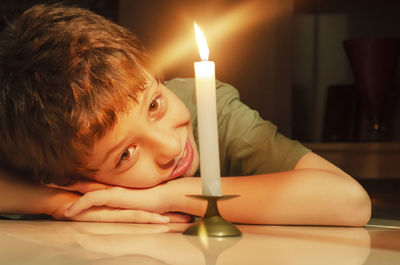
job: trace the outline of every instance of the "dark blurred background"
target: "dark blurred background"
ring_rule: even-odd
[[[355,82],[353,72],[342,41],[353,38],[374,38],[379,37],[400,38],[400,2],[395,0],[257,0],[168,0],[121,0],[117,1],[107,0],[68,0],[63,3],[88,8],[129,28],[141,39],[145,46],[164,70],[165,78],[193,76],[193,61],[198,60],[198,53],[193,34],[193,21],[197,22],[206,34],[210,48],[210,59],[216,61],[216,74],[218,79],[232,84],[239,89],[243,101],[260,112],[261,116],[277,124],[282,133],[305,142],[355,142],[375,140],[389,142],[400,141],[400,103],[399,91],[400,69],[396,67],[383,116],[385,133],[383,139],[370,139],[368,129],[368,118],[362,105],[355,94]],[[59,1],[44,1],[23,0],[17,1],[3,0],[0,5],[1,11],[0,27],[34,4],[39,2],[52,3]]]
[[[140,39],[164,72],[165,79],[193,76],[193,62],[199,59],[193,33],[193,21],[197,22],[206,35],[210,51],[210,59],[216,62],[216,75],[218,79],[232,84],[239,90],[243,101],[253,108],[258,110],[261,116],[277,124],[281,132],[304,143],[315,151],[353,175],[366,187],[373,198],[375,210],[382,217],[400,217],[400,164],[400,69],[397,62],[400,33],[400,1],[392,0],[192,0],[84,0],[62,2],[90,9],[132,30]],[[0,27],[37,2],[54,3],[59,1],[16,1],[2,0],[0,4]],[[360,40],[351,51],[345,49],[343,41]],[[390,62],[396,62],[389,69],[385,68]],[[381,76],[392,71],[391,75]]]

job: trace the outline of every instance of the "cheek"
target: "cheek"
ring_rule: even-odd
[[[199,155],[200,154],[196,153],[195,152],[194,157],[192,164],[190,168],[190,170],[188,170],[187,177],[193,177],[195,174],[199,166]]]
[[[193,160],[191,165],[190,168],[185,176],[186,177],[193,177],[196,172],[198,168],[200,163],[199,154],[194,138],[191,126],[189,127],[190,133],[190,138],[193,150]]]
[[[179,112],[181,116],[181,119],[188,122],[192,121],[191,120],[191,118],[190,113],[186,106],[181,101],[180,108]]]
[[[164,180],[160,180],[159,176],[160,174],[146,168],[146,170],[141,170],[137,168],[134,169],[130,170],[129,170],[120,175],[115,177],[118,180],[115,180],[119,183],[115,185],[117,185],[130,188],[147,188],[155,186],[161,183]]]
[[[168,90],[168,106],[170,110],[170,114],[174,115],[174,116],[182,122],[183,121],[187,122],[190,121],[190,113],[188,109],[184,103],[172,92]]]

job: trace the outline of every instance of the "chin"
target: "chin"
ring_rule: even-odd
[[[187,172],[186,171],[183,177],[193,177],[195,174],[199,166],[199,156],[197,155],[195,155],[192,163],[190,167]]]

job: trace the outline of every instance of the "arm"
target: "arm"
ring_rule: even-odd
[[[0,171],[0,214],[46,214],[51,215],[56,218],[61,218],[65,209],[69,207],[73,202],[80,198],[80,196],[76,194],[47,187],[32,183],[20,178],[18,178],[4,171]]]
[[[309,153],[302,157],[293,170],[284,172],[241,177],[228,177],[222,178],[222,193],[240,195],[240,197],[220,202],[220,208],[221,214],[230,221],[238,223],[261,224],[325,225],[352,226],[364,226],[370,217],[371,209],[369,197],[362,187],[355,180],[332,164],[315,154]],[[85,195],[66,212],[67,216],[72,216],[87,208],[104,205],[108,206],[143,210],[160,213],[176,211],[199,215],[205,212],[206,202],[184,196],[190,194],[201,194],[201,178],[191,177],[193,178],[180,178],[152,188],[139,190],[120,188],[90,192]]]
[[[222,194],[237,194],[241,197],[221,202],[220,206],[221,214],[233,222],[248,223],[275,224],[316,225],[363,226],[368,222],[371,212],[371,206],[369,198],[366,192],[355,180],[332,164],[313,153],[308,153],[298,162],[294,170],[279,173],[240,177],[222,178]],[[193,211],[192,213],[199,213],[204,210],[204,206],[196,200],[190,198],[179,204],[182,210]],[[187,187],[191,187],[194,191],[186,191],[186,194],[193,194],[189,192],[200,192],[199,188],[195,190],[197,179],[187,179]]]
[[[120,222],[149,223],[167,223],[171,220],[177,222],[185,222],[189,221],[189,216],[185,215],[171,214],[164,217],[158,214],[139,210],[124,210],[107,207],[94,207],[86,210],[74,216],[69,218],[64,215],[65,210],[69,207],[82,196],[77,193],[68,191],[57,188],[48,187],[32,183],[12,175],[4,171],[0,171],[0,214],[47,214],[58,220],[89,221]],[[81,187],[87,189],[103,187],[104,185],[93,183],[88,184]]]

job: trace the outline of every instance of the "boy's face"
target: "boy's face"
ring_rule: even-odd
[[[135,188],[152,187],[165,181],[180,177],[186,177],[194,175],[199,165],[199,156],[193,134],[189,111],[180,99],[162,84],[155,81],[139,95],[139,103],[135,105],[129,113],[119,113],[116,125],[102,138],[95,142],[93,152],[86,160],[87,166],[98,169],[93,179],[103,183]]]

